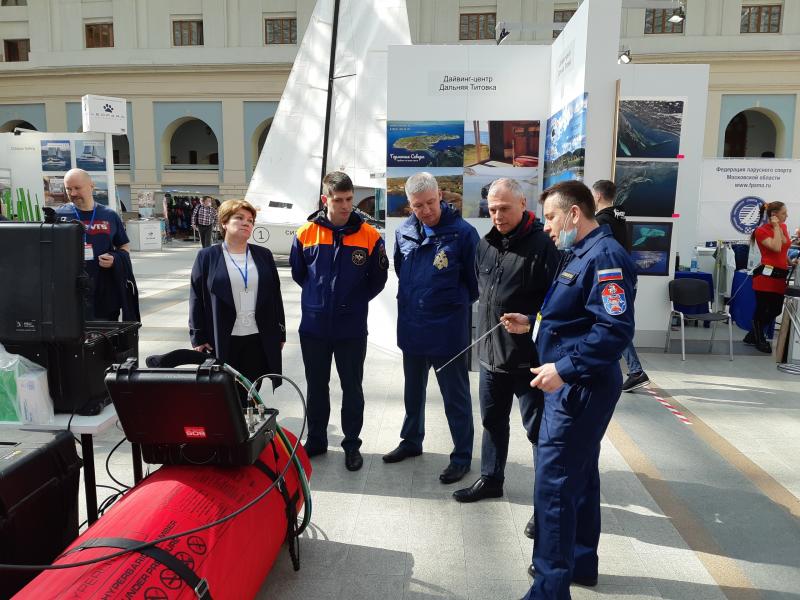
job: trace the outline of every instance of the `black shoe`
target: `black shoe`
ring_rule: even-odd
[[[468,503],[479,501],[488,498],[495,498],[502,497],[503,493],[503,485],[499,482],[482,476],[469,487],[457,490],[452,495],[457,502]]]
[[[757,341],[753,331],[752,330],[747,333],[747,334],[743,340],[742,340],[745,345],[749,345],[752,346],[756,345]]]
[[[755,319],[752,322],[752,327],[751,331],[753,334],[756,349],[761,352],[768,354],[772,352],[772,349],[764,334],[764,328],[763,323]]]
[[[532,514],[524,529],[524,535],[530,539],[534,539],[535,529],[535,514]]]
[[[470,469],[469,465],[458,464],[453,462],[451,462],[442,472],[439,477],[440,482],[444,484],[451,484],[459,481],[468,473]]]
[[[327,453],[327,447],[312,445],[314,444],[305,444],[304,448],[307,455],[310,458]]]
[[[420,456],[423,452],[419,451],[413,451],[408,449],[402,445],[399,446],[387,454],[383,455],[382,460],[386,463],[395,463],[400,462],[410,457]]]
[[[363,459],[359,449],[352,449],[350,450],[345,450],[345,465],[348,471],[357,471],[361,469],[363,465]]]
[[[570,583],[585,587],[593,587],[597,586],[598,582],[598,577],[591,578],[573,577]],[[535,576],[535,572],[534,565],[531,563],[528,567],[527,572],[529,576],[533,578]]]
[[[624,383],[622,387],[622,392],[629,392],[647,385],[651,382],[644,371],[637,374],[630,374]]]

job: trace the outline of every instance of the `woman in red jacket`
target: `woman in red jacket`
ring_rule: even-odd
[[[766,213],[766,222],[753,231],[751,237],[757,244],[761,254],[761,263],[753,272],[753,289],[755,293],[756,303],[751,330],[744,339],[745,344],[755,345],[758,350],[767,353],[771,353],[771,347],[764,334],[764,328],[782,312],[783,303],[789,266],[788,252],[791,242],[786,222],[788,214],[784,203],[777,201],[761,205],[760,214],[762,220]]]

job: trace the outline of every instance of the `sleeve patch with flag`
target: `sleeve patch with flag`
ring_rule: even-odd
[[[598,270],[597,273],[598,283],[617,280],[623,280],[622,268],[612,268],[610,269],[606,269]]]

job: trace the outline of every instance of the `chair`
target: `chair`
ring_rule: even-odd
[[[664,353],[668,352],[671,339],[671,325],[673,317],[678,316],[680,320],[682,360],[685,361],[685,336],[684,325],[685,321],[700,321],[710,323],[712,328],[709,346],[709,353],[712,351],[716,326],[720,322],[727,323],[728,327],[730,360],[733,361],[732,331],[732,319],[726,308],[725,312],[708,312],[688,315],[676,309],[676,305],[708,305],[712,300],[707,282],[696,279],[673,279],[669,284],[669,297],[671,305],[667,326],[666,339]]]

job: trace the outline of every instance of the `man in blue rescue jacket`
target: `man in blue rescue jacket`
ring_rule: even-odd
[[[293,279],[302,287],[299,335],[307,382],[308,432],[304,448],[310,457],[325,453],[328,445],[327,430],[330,414],[329,382],[332,358],[334,357],[342,388],[341,428],[344,434],[345,465],[348,470],[357,471],[363,466],[360,433],[363,424],[364,398],[362,387],[364,361],[366,354],[368,302],[384,288],[388,274],[388,261],[383,240],[378,231],[353,211],[353,183],[346,173],[335,171],[325,175],[321,199],[325,207],[309,216],[308,223],[299,228],[293,241],[290,258]]]
[[[546,223],[544,228],[560,249],[567,252],[565,264],[548,293],[538,316],[509,313],[502,317],[508,331],[520,333],[533,323],[533,335],[542,365],[531,370],[536,375],[530,385],[546,392],[536,459],[534,492],[535,528],[533,562],[534,582],[524,600],[570,600],[569,583],[594,586],[598,577],[598,545],[600,534],[600,495],[599,460],[600,444],[621,392],[622,380],[619,358],[634,334],[635,267],[626,251],[616,242],[608,229],[599,227],[595,219],[595,206],[591,191],[581,182],[570,181],[557,184],[544,191],[540,198]]]
[[[437,181],[430,173],[422,172],[411,176],[406,182],[405,189],[413,214],[396,230],[394,266],[399,278],[397,342],[403,353],[405,418],[401,430],[402,440],[397,448],[382,457],[385,462],[394,463],[422,453],[426,388],[430,367],[439,368],[470,343],[470,307],[479,295],[474,263],[479,237],[477,231],[463,219],[455,209],[442,201]],[[448,465],[439,477],[441,483],[449,484],[461,480],[470,469],[474,431],[466,354],[436,373],[454,446]]]

